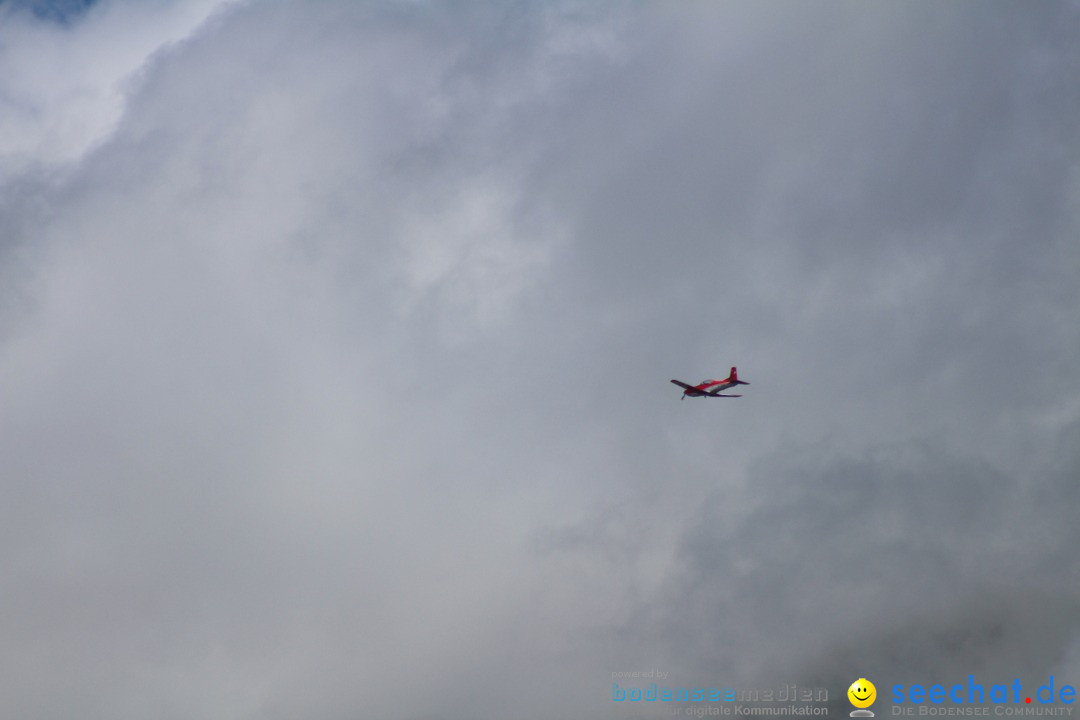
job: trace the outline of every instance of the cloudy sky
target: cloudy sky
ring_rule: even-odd
[[[840,717],[847,685],[862,675],[879,684],[1020,679],[1080,683],[1080,556],[1080,5],[1076,2],[510,2],[482,3],[225,0],[37,2],[0,2],[0,715],[13,718],[286,720],[656,717],[612,702],[612,673],[661,669],[674,684],[761,687],[789,683],[828,687]],[[750,384],[741,400],[681,400],[669,381],[723,377],[733,364]]]

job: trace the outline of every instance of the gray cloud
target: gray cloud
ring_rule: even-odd
[[[610,701],[610,673],[660,667],[682,683],[821,683],[837,694],[859,675],[886,682],[950,681],[960,675],[1079,679],[1073,522],[1080,404],[1073,379],[1080,344],[1075,3],[864,6],[860,4],[576,5],[572,3],[451,6],[330,2],[98,4],[63,29],[9,12],[3,70],[2,273],[0,371],[4,506],[0,512],[4,709],[16,717],[445,718],[633,715]],[[752,384],[739,402],[679,401],[667,378],[695,381],[736,364]]]

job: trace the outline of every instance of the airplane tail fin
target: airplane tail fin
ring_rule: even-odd
[[[737,374],[737,368],[733,366],[731,369],[728,380],[734,384],[750,384],[747,382],[739,380]]]

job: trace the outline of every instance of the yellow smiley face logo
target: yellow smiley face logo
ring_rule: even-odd
[[[850,701],[855,708],[866,708],[873,704],[876,698],[876,688],[872,683],[864,678],[860,678],[850,686],[847,693]]]

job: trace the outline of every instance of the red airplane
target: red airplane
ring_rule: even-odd
[[[728,378],[721,380],[707,380],[694,387],[678,380],[672,379],[672,383],[685,389],[680,400],[688,396],[695,397],[741,397],[741,395],[725,395],[720,392],[737,385],[748,385],[749,383],[738,379],[736,367],[732,367]]]

